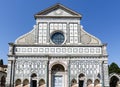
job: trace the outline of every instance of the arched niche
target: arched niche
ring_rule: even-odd
[[[101,87],[100,84],[100,80],[99,79],[95,79],[94,84],[95,87]]]
[[[76,87],[77,85],[77,80],[76,79],[72,79],[71,83],[71,87]]]
[[[30,87],[37,87],[37,74],[35,73],[34,72],[31,76]]]
[[[23,80],[23,87],[29,87],[29,81],[30,80],[27,79]]]
[[[64,66],[60,64],[56,64],[52,67],[51,71],[54,72],[64,72],[65,70]]]
[[[19,79],[18,78],[15,82],[15,87],[21,87],[21,80]]]
[[[65,63],[58,61],[51,63],[49,67],[50,70],[52,70],[53,66],[57,65],[58,64],[62,65],[63,66],[65,71],[67,71],[67,65]]]
[[[89,79],[87,81],[87,87],[92,87],[92,81],[93,80]]]
[[[45,87],[45,80],[44,79],[40,79],[39,82],[39,87]]]
[[[110,87],[117,87],[119,83],[119,78],[116,76],[112,76],[110,79]]]
[[[33,73],[31,76],[31,78],[36,78],[37,77],[36,73]]]

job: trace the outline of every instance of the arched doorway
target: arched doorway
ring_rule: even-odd
[[[79,76],[79,87],[83,87],[84,85],[85,76],[82,72]]]
[[[26,78],[23,82],[23,87],[29,87],[29,80],[27,79]]]
[[[30,87],[37,87],[37,76],[34,72],[31,76],[31,80]]]
[[[5,87],[5,81],[6,83],[5,76],[2,76],[1,79],[1,87]]]
[[[116,84],[120,81],[119,80],[116,76],[112,76],[110,80],[110,87],[117,87],[118,84]]]
[[[97,78],[94,82],[94,86],[96,87],[100,87],[100,80],[98,79]]]
[[[77,86],[77,82],[76,79],[72,79],[71,83],[71,87],[76,87]]]
[[[15,87],[21,87],[21,80],[19,79],[18,78],[15,82]]]
[[[52,78],[51,83],[52,81],[52,87],[65,87],[65,69],[63,65],[59,64],[57,64],[53,65],[53,67],[51,69],[51,74]]]
[[[39,87],[45,87],[45,83],[44,79],[41,79],[39,82]]]
[[[87,87],[94,87],[92,85],[92,81],[93,80],[89,79],[87,81]]]

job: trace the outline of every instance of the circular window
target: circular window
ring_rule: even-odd
[[[65,38],[62,32],[56,32],[52,34],[51,38],[52,42],[59,45],[63,43],[65,39]]]

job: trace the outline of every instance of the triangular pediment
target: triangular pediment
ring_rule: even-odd
[[[81,18],[82,16],[78,13],[60,4],[57,4],[44,10],[36,14],[35,13],[35,18],[44,17],[76,17]]]

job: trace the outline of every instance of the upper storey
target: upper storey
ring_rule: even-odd
[[[80,14],[76,12],[71,10],[72,9],[67,8],[60,4],[57,4],[53,6],[36,14],[35,13],[36,24],[33,28],[31,32],[28,32],[28,33],[24,35],[19,37],[15,42],[15,44],[19,44],[32,45],[36,44],[43,45],[79,45],[83,44],[88,45],[100,45],[101,43],[101,41],[92,35],[86,32],[83,28],[80,23],[80,19],[82,18],[81,14]]]
[[[64,18],[62,17],[67,18],[72,18],[70,17],[74,18],[72,17],[77,18],[81,18],[82,16],[76,12],[71,10],[72,9],[67,8],[60,4],[57,4],[44,10],[36,14],[35,16],[36,20],[38,18],[48,17],[46,18],[50,18],[54,17],[52,18],[58,17],[56,18],[60,17],[59,18],[61,17]]]

